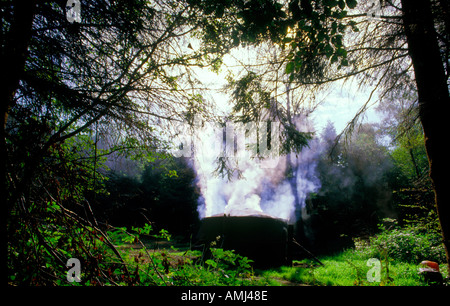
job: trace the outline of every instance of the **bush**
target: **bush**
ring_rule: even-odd
[[[389,230],[380,225],[381,232],[377,235],[369,239],[369,241],[364,241],[360,239],[355,240],[355,248],[368,256],[368,257],[383,258],[387,256],[391,259],[395,261],[413,263],[419,263],[424,260],[429,260],[441,263],[446,261],[445,252],[442,242],[441,234],[436,232],[431,232],[419,227],[394,228]]]
[[[129,271],[135,271],[133,275],[133,280],[137,280],[131,285],[158,285],[181,286],[210,286],[222,285],[229,286],[252,285],[265,285],[264,280],[259,280],[255,278],[251,265],[252,260],[248,258],[235,253],[233,250],[225,250],[218,248],[210,248],[211,256],[208,260],[201,259],[201,253],[195,255],[195,252],[189,251],[178,253],[176,249],[172,247],[171,251],[150,249],[142,242],[142,238],[148,238],[165,239],[170,240],[170,236],[167,231],[163,230],[158,234],[154,234],[151,224],[147,224],[142,228],[133,227],[131,232],[128,232],[126,228],[116,228],[108,232],[110,239],[116,244],[120,245],[122,254]],[[141,248],[137,253],[128,243],[140,244]],[[194,260],[195,256],[198,260]]]

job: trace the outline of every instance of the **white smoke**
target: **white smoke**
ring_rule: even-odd
[[[193,165],[197,174],[197,184],[201,192],[198,210],[201,218],[222,214],[235,216],[250,215],[267,215],[293,222],[299,217],[299,213],[304,207],[308,194],[315,192],[320,188],[320,182],[316,176],[316,166],[320,148],[319,142],[314,140],[298,154],[292,153],[288,156],[282,156],[272,159],[272,165],[267,166],[257,158],[244,154],[236,156],[224,156],[232,167],[236,166],[239,171],[239,176],[236,171],[231,178],[218,175],[216,171],[218,157],[224,148],[222,129],[217,126],[206,125],[197,128],[193,143],[194,150]],[[288,166],[293,169],[287,174]]]

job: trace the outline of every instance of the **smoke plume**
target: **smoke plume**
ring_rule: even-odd
[[[198,210],[201,218],[224,214],[233,216],[254,215],[265,215],[286,220],[293,223],[301,216],[301,212],[305,205],[305,201],[309,193],[317,191],[321,185],[316,173],[316,167],[320,149],[319,141],[313,140],[300,153],[274,156],[269,161],[250,156],[247,150],[233,155],[233,150],[224,149],[231,144],[224,143],[224,139],[231,139],[230,135],[222,136],[226,129],[217,126],[205,125],[197,130],[193,142],[194,152],[193,165],[197,174],[197,184],[201,192]],[[221,162],[234,169],[231,176],[217,174]],[[309,125],[298,119],[297,128],[303,132],[311,132]],[[240,144],[232,143],[232,148],[238,148]],[[228,152],[228,154],[220,156],[220,152]],[[236,137],[236,141],[243,140]]]

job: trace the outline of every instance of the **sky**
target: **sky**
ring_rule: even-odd
[[[317,131],[321,131],[326,125],[328,121],[333,122],[338,134],[342,131],[358,112],[361,107],[365,104],[370,95],[370,89],[358,90],[356,85],[352,84],[348,84],[344,85],[336,83],[329,94],[322,100],[324,100],[316,109],[312,114],[312,117]],[[372,123],[381,121],[381,117],[376,111],[373,102],[377,99],[374,95],[368,104],[373,104],[365,112],[362,119],[363,122],[368,122]]]
[[[350,120],[354,117],[370,96],[370,88],[365,89],[358,89],[357,85],[351,82],[345,83],[336,80],[328,91],[318,95],[317,101],[321,101],[319,105],[311,115],[315,129],[319,134],[329,121],[333,122],[336,130],[338,134],[344,130]],[[210,90],[206,96],[208,100],[212,101],[224,112],[231,109],[228,95],[219,90],[226,84],[225,78],[228,72],[226,68],[221,70],[218,74],[207,69],[197,69],[197,77],[203,82],[204,86]],[[363,122],[380,122],[381,118],[372,103],[377,100],[375,93],[369,102],[372,106],[367,109],[362,117]],[[235,65],[230,58],[224,57],[224,67],[228,66],[234,67]],[[234,68],[235,72],[242,68]],[[244,57],[250,56],[245,53]]]

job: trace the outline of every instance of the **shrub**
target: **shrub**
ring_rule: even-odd
[[[419,227],[394,228],[389,230],[382,226],[380,226],[381,231],[378,235],[371,237],[369,241],[355,240],[355,248],[368,256],[368,257],[383,258],[386,256],[395,261],[414,263],[418,263],[424,260],[431,260],[441,263],[446,261],[445,252],[442,242],[442,238],[440,234],[436,232],[431,232]]]
[[[109,237],[116,243],[122,246],[121,250],[129,270],[134,272],[134,277],[137,281],[133,284],[142,285],[196,286],[228,285],[226,286],[249,285],[262,285],[267,284],[262,280],[255,279],[251,264],[252,260],[235,253],[233,250],[224,250],[220,248],[210,248],[211,257],[205,261],[201,260],[193,260],[193,257],[202,257],[201,254],[195,254],[189,250],[180,255],[174,247],[171,251],[162,249],[157,251],[154,249],[150,250],[142,241],[142,238],[153,238],[170,240],[170,235],[164,230],[160,231],[159,234],[153,234],[152,226],[147,224],[142,228],[133,227],[131,233],[125,228],[114,228],[114,230],[108,232]],[[138,243],[142,247],[138,253],[131,251],[131,247],[126,245],[126,243]]]

